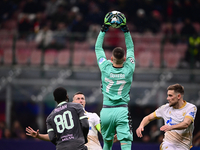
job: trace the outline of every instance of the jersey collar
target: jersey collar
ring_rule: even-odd
[[[187,102],[186,103],[185,99],[183,105],[179,108],[177,109],[182,109],[184,106],[185,108],[185,106]],[[174,108],[174,107],[173,106],[173,108]]]
[[[60,103],[56,106],[59,106],[68,102],[64,101]]]
[[[184,103],[179,109],[181,109],[181,108],[185,107],[185,106],[187,102],[185,100]]]
[[[125,66],[120,67],[116,67],[112,65],[114,68],[123,68]]]

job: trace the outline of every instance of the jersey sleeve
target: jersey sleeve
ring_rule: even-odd
[[[77,110],[79,118],[83,133],[85,139],[85,143],[87,143],[88,142],[87,137],[89,130],[89,125],[88,118],[85,114],[85,112],[82,105],[81,104],[77,104]]]
[[[100,124],[100,117],[95,113],[93,113],[94,117],[94,126],[97,126],[95,125]]]
[[[126,58],[127,56],[126,60],[129,65],[130,65],[133,70],[135,69],[135,61],[134,50],[134,46],[130,32],[126,32],[125,34],[124,32],[126,47],[127,51]]]
[[[196,106],[192,106],[192,107],[188,109],[185,116],[186,118],[190,118],[192,121],[193,123],[197,112],[197,107]]]
[[[52,143],[56,145],[56,139],[57,141],[56,136],[56,135],[53,128],[51,119],[51,115],[50,114],[47,118],[46,123],[47,127],[47,131],[49,138]]]
[[[95,50],[97,61],[98,67],[99,65],[100,70],[102,70],[103,66],[103,64],[107,61],[105,53],[102,46],[103,45],[104,35],[105,37],[105,32],[100,31],[99,36],[98,34],[97,40],[95,46]]]
[[[158,119],[161,118],[163,118],[164,108],[165,110],[166,105],[163,105],[161,106],[157,109],[154,111],[154,117]]]

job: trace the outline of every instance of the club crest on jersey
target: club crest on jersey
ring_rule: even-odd
[[[107,59],[103,58],[100,58],[99,60],[99,64],[101,64]]]
[[[134,61],[132,57],[130,60],[130,62],[134,64]]]

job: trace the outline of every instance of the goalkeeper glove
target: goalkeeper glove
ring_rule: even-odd
[[[126,18],[123,13],[119,13],[118,16],[118,17],[120,21],[120,26],[121,30],[125,33],[130,31],[129,30],[126,24]]]
[[[108,13],[107,13],[104,19],[104,23],[101,28],[102,33],[103,32],[107,32],[109,28],[111,25],[111,19],[113,16],[114,15],[110,12]]]
[[[107,32],[110,26],[110,25],[103,24],[101,28],[102,33],[103,32]]]
[[[120,23],[121,26],[126,25],[126,18],[123,13],[118,13],[117,15],[119,19]]]
[[[121,29],[124,33],[129,32],[129,30],[127,26],[128,25],[121,25],[120,27]]]

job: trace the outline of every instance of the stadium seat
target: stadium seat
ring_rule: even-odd
[[[5,40],[6,39],[2,39],[1,41],[0,39],[0,47],[3,49],[11,49],[13,45],[13,40],[9,39]]]
[[[141,37],[142,35],[138,33],[139,34],[132,34],[132,38],[135,45],[136,44],[141,43]]]
[[[152,56],[151,52],[147,51],[143,51],[145,52],[140,52],[138,56],[138,60],[137,58],[138,61],[137,61],[139,65],[139,67],[146,68],[150,67],[151,62],[152,58]]]
[[[152,64],[154,68],[159,68],[161,66],[161,62],[160,55],[161,57],[160,52],[161,51],[152,51]]]
[[[16,30],[17,28],[17,21],[13,19],[9,19],[11,20],[5,20],[7,21],[3,22],[3,25],[2,25],[4,29],[9,30]]]
[[[83,65],[83,64],[85,57],[85,52],[83,51],[74,51],[73,56],[73,61],[72,62],[74,66],[79,66]]]
[[[27,47],[30,49],[36,49],[37,47],[37,43],[34,41],[30,41],[27,43]]]
[[[164,35],[161,31],[159,34],[158,32],[155,36],[154,34],[154,43],[159,44],[161,44],[162,38],[163,40]]]
[[[166,43],[163,48],[164,51],[172,51],[176,49],[176,46],[170,43]]]
[[[97,65],[97,61],[95,51],[90,51],[86,52],[86,54],[85,61],[84,62],[85,66],[93,66]]]
[[[146,50],[148,46],[149,45],[147,45],[143,43],[138,43],[134,44],[134,50],[137,51],[141,52]]]
[[[30,63],[31,65],[36,66],[41,65],[42,55],[42,54],[41,50],[33,49],[35,50],[32,50],[30,57]]]
[[[74,50],[76,51],[80,51],[78,50],[82,51],[86,51],[89,50],[89,46],[90,47],[88,42],[74,42]]]
[[[24,40],[17,40],[16,45],[16,49],[23,49],[27,48],[28,45],[26,41]]]
[[[64,66],[65,65],[69,65],[70,61],[70,57],[71,59],[70,54],[70,50],[66,49],[67,50],[62,50],[58,52],[58,54],[57,61],[58,65]]]
[[[11,65],[13,62],[13,54],[12,49],[6,49],[5,48],[3,57],[4,63],[4,65]]]
[[[147,48],[151,51],[160,51],[161,50],[161,46],[160,43],[151,43],[153,44],[149,44]]]
[[[177,52],[181,53],[180,54],[180,57],[183,58],[185,57],[185,52],[187,51],[188,47],[188,45],[186,44],[177,44],[176,48]]]
[[[55,65],[57,56],[57,50],[53,49],[48,49],[50,50],[46,50],[44,54],[44,65]]]
[[[27,65],[30,58],[31,50],[29,49],[17,49],[16,52],[16,63],[20,65]]]
[[[172,52],[164,53],[164,57],[165,65],[167,68],[177,68],[179,64],[180,58],[181,58],[179,53],[175,51],[176,52]]]
[[[149,32],[145,32],[141,37],[141,42],[147,44],[153,43],[154,42],[154,38],[155,38],[153,34]]]
[[[0,29],[0,41],[3,40],[9,40],[7,39],[12,40],[13,40],[13,35],[14,37],[15,32],[14,32],[9,31],[8,33],[8,31],[4,29]]]
[[[3,49],[0,49],[0,65],[2,63],[3,59]]]

